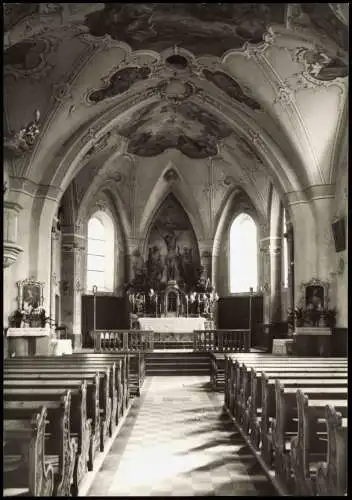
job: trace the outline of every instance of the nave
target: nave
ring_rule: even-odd
[[[87,496],[141,496],[210,495],[277,496],[274,489],[227,415],[223,412],[224,394],[220,392],[211,392],[208,376],[191,376],[157,377],[147,376],[140,398],[135,398],[130,411],[118,437],[113,444],[89,491]]]

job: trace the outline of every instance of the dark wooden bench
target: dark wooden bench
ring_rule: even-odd
[[[4,419],[3,422],[3,496],[5,497],[9,495],[8,491],[14,491],[22,490],[26,496],[52,496],[54,487],[54,472],[52,466],[43,460],[46,454],[45,444],[46,446],[45,438],[47,422],[47,410],[44,406],[35,411],[28,419],[28,415],[23,419],[10,420]],[[18,441],[20,446],[20,453],[18,453]]]
[[[314,404],[314,400],[331,404],[335,401],[342,404],[347,395],[347,360],[342,358],[282,358],[265,355],[238,354],[225,356],[225,406],[239,426],[253,450],[260,451],[263,466],[268,472],[274,469],[277,480],[276,485],[280,484],[284,487],[280,491],[289,491],[292,484],[292,464],[290,458],[291,439],[298,436],[298,422],[296,398],[297,388],[303,388]],[[325,436],[323,440],[323,456],[327,456],[326,443],[327,432],[314,428],[313,439],[316,444],[322,442],[321,435]],[[285,400],[277,402],[275,387],[284,384]],[[302,464],[302,460],[296,460],[295,467],[299,472],[298,461]],[[296,487],[293,491],[304,491]]]
[[[348,421],[347,417],[343,418],[341,413],[337,411],[335,407],[331,405],[326,405],[326,411],[327,440],[328,438],[327,448],[328,452],[325,460],[318,464],[316,476],[316,493],[320,496],[342,496],[347,494],[347,454],[348,438],[347,433]]]
[[[282,381],[276,380],[275,384],[276,410],[271,429],[273,454],[275,462],[275,472],[279,480],[284,484],[289,484],[291,476],[291,440],[297,436],[298,447],[296,447],[295,462],[295,478],[301,477],[304,469],[304,464],[310,461],[317,461],[317,453],[322,460],[326,454],[326,426],[324,420],[319,424],[315,417],[315,413],[319,416],[324,416],[326,403],[334,401],[336,405],[345,399],[347,407],[347,387],[319,387],[319,382],[313,387],[285,387]],[[308,400],[307,409],[310,404],[312,409],[317,404],[317,412],[310,411],[308,423],[308,416],[303,414],[304,410],[301,403],[297,407],[297,393],[303,393]],[[297,454],[297,450],[302,450],[301,444],[303,441],[307,455]],[[293,485],[296,494],[306,494],[306,492],[301,492]],[[303,437],[301,434],[302,426],[305,427]],[[321,410],[322,401],[326,402]]]
[[[106,370],[107,367],[110,368],[110,380],[109,396],[111,399],[111,416],[109,433],[113,433],[120,417],[123,413],[125,408],[123,401],[124,401],[123,379],[125,375],[122,370],[122,366],[126,362],[123,358],[116,360],[106,360],[93,359],[83,357],[75,360],[74,364],[66,357],[53,357],[49,356],[37,357],[28,359],[29,358],[15,358],[6,363],[5,366],[11,368],[18,366],[27,366],[31,367],[33,362],[41,363],[39,365],[49,367],[58,366],[72,371],[73,368],[77,369],[86,368],[93,369],[97,371]]]
[[[93,465],[93,460],[95,456],[100,449],[101,437],[100,410],[99,405],[100,377],[98,373],[97,373],[92,377],[83,378],[85,377],[66,380],[62,379],[56,380],[49,380],[41,379],[37,380],[33,379],[29,380],[24,378],[24,377],[12,380],[6,379],[6,372],[4,375],[3,388],[10,390],[14,389],[29,390],[50,389],[60,389],[73,390],[79,388],[84,380],[86,380],[87,386],[87,415],[88,419],[91,419],[91,441],[89,447],[89,465]]]
[[[295,494],[300,495],[312,495],[316,494],[316,481],[318,465],[320,461],[325,461],[327,456],[331,454],[329,458],[330,465],[334,467],[332,482],[338,491],[337,495],[344,495],[346,488],[346,484],[343,478],[346,478],[347,472],[346,467],[347,461],[346,450],[340,440],[340,450],[328,450],[326,427],[326,406],[333,406],[336,412],[340,413],[342,417],[347,417],[348,409],[347,394],[341,394],[341,399],[337,399],[339,394],[337,391],[333,396],[330,394],[322,394],[318,396],[322,399],[312,399],[311,394],[307,394],[307,391],[299,389],[296,393],[296,397],[298,412],[298,434],[292,440],[290,454],[291,463],[290,465],[293,473],[295,486]],[[326,437],[325,440],[321,438],[325,430]],[[330,445],[335,445],[335,442],[330,441]],[[339,451],[339,455],[337,458],[337,451]]]
[[[92,470],[93,466],[89,458],[89,453],[92,429],[92,420],[87,418],[87,385],[84,380],[79,388],[71,389],[71,403],[70,422],[71,436],[77,439],[77,448],[76,463],[74,473],[74,490],[77,490],[88,469]],[[6,389],[3,390],[3,400],[7,408],[11,408],[11,406],[32,404],[34,400],[37,405],[48,404],[52,401],[60,401],[66,390],[65,388],[56,388],[52,389],[48,388],[14,388]]]
[[[74,470],[76,460],[77,442],[70,435],[71,392],[67,391],[60,401],[54,400],[47,401],[46,405],[48,424],[46,428],[45,439],[45,456],[42,450],[37,450],[42,456],[46,463],[51,465],[54,475],[54,496],[70,496]],[[23,429],[32,432],[32,427],[31,423],[33,415],[37,414],[41,406],[40,402],[33,401],[17,402],[5,402],[3,418],[5,423],[4,450],[4,456],[17,456],[19,464],[17,472],[20,475],[21,467],[21,459],[28,449],[28,443],[24,438]],[[6,474],[8,479],[11,474]],[[34,464],[30,463],[29,468]],[[20,428],[23,432],[18,432]],[[15,437],[17,431],[18,438]]]
[[[26,374],[26,378],[31,380],[44,378],[49,380],[60,380],[65,372],[65,379],[77,379],[81,377],[94,376],[97,372],[101,378],[99,399],[100,399],[101,418],[100,423],[102,427],[101,432],[101,449],[103,452],[105,440],[111,435],[116,425],[116,407],[113,407],[113,403],[117,406],[117,400],[115,366],[113,362],[109,365],[99,365],[86,363],[82,364],[76,363],[74,365],[55,360],[55,358],[50,358],[44,361],[31,360],[27,362],[21,362],[19,367],[17,362],[14,367],[11,363],[6,365],[5,370],[6,376],[9,381],[20,373]]]
[[[104,364],[113,362],[117,363],[120,361],[122,362],[121,375],[121,381],[117,382],[117,386],[118,388],[120,383],[122,384],[123,402],[121,409],[121,415],[124,413],[129,403],[130,395],[129,379],[130,367],[130,361],[131,355],[122,353],[96,353],[76,352],[71,355],[64,355],[63,359],[78,361],[89,362],[98,362]]]

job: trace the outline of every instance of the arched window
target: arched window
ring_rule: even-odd
[[[286,289],[288,286],[288,243],[287,238],[285,235],[287,232],[286,211],[284,208],[283,213],[282,227],[283,243],[283,264],[282,268],[283,278],[283,285]]]
[[[114,288],[114,226],[109,216],[105,213],[98,212],[92,216],[88,222],[87,253],[87,292],[91,292],[94,285],[98,287],[98,291],[108,292],[112,292]]]
[[[231,226],[230,233],[230,292],[234,293],[249,292],[252,287],[256,292],[258,285],[257,241],[257,228],[255,223],[251,216],[245,213],[241,213],[234,220]]]

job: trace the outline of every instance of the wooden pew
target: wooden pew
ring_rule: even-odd
[[[286,358],[281,358],[260,354],[251,355],[250,353],[245,355],[228,355],[226,360],[227,366],[226,370],[225,391],[225,402],[231,413],[234,415],[242,409],[236,407],[239,397],[240,389],[243,389],[242,399],[246,401],[249,395],[248,393],[250,385],[250,374],[247,374],[248,379],[243,381],[240,379],[244,377],[245,369],[242,364],[244,359],[248,359],[247,366],[249,363],[248,371],[253,365],[260,366],[280,363],[284,363],[288,372],[294,373],[297,370],[293,367],[297,363],[302,363],[302,360],[309,361],[310,366],[316,366],[327,363],[337,366],[337,371],[343,371],[347,365],[346,360],[341,358],[296,358],[292,357]],[[323,366],[322,369],[328,371],[328,366]],[[286,364],[289,359],[289,365]],[[241,370],[241,364],[243,367]]]
[[[54,474],[54,496],[70,496],[74,470],[76,460],[77,444],[75,440],[70,437],[70,429],[71,392],[68,390],[60,401],[48,401],[46,406],[48,423],[46,430],[50,433],[45,436],[46,440],[46,454],[44,457],[45,462],[51,464]],[[5,457],[8,451],[11,455],[18,453],[22,454],[22,436],[20,432],[17,443],[14,436],[19,429],[29,427],[33,414],[36,414],[41,407],[40,402],[30,401],[25,402],[14,402],[18,404],[5,403],[4,410],[4,419],[7,423],[7,431],[5,433],[5,441],[6,443],[4,451]],[[11,429],[12,438],[7,443],[9,429]]]
[[[222,390],[224,389],[225,379],[225,367],[226,361],[225,354],[211,352],[210,355],[211,366],[210,375],[210,380],[211,386],[213,391]]]
[[[327,388],[327,393],[332,392],[328,397],[335,397],[339,393],[337,388],[342,388],[343,395],[347,390],[347,359],[315,358],[274,358],[267,356],[255,356],[247,362],[241,363],[244,356],[236,356],[227,355],[225,370],[225,404],[236,418],[244,433],[250,433],[250,439],[256,441],[256,448],[258,449],[262,438],[262,455],[266,460],[268,469],[270,469],[273,449],[273,438],[269,424],[269,421],[276,417],[275,394],[275,382],[277,378],[291,387],[294,394],[299,386],[313,393],[320,394]],[[287,464],[287,453],[282,460],[278,451],[276,462],[277,476],[287,478],[287,467],[281,464]],[[297,433],[297,418],[293,425],[295,433]],[[255,422],[256,436],[251,423],[251,419]],[[279,435],[279,426],[273,428]],[[247,404],[248,389],[250,385],[250,391]],[[258,383],[262,378],[262,384]],[[281,416],[278,422],[282,422]]]
[[[92,353],[77,352],[70,356],[79,357],[86,357],[87,355],[91,358],[108,359],[119,359],[125,356],[128,360],[128,367],[126,367],[126,378],[128,381],[128,392],[139,396],[145,379],[145,352],[132,352],[134,353],[129,352],[122,352],[118,353],[114,352]],[[129,394],[126,403],[126,408],[129,400]]]
[[[43,406],[33,413],[30,419],[27,418],[20,420],[13,421],[4,419],[3,424],[3,492],[5,497],[7,489],[20,488],[27,489],[27,496],[52,496],[54,485],[54,472],[52,466],[45,462],[44,458],[46,454],[45,444],[45,438],[47,422],[47,409]],[[16,451],[18,440],[23,451],[22,453],[11,453],[13,447]]]
[[[268,408],[265,413],[264,420],[269,419],[272,411],[269,407],[274,408],[274,386],[275,380],[279,378],[287,387],[294,387],[298,388],[303,386],[310,387],[335,387],[339,386],[343,387],[347,387],[347,379],[344,374],[341,378],[332,378],[324,379],[320,371],[305,373],[296,372],[295,376],[303,378],[291,378],[292,374],[281,373],[276,371],[274,373],[266,371],[264,375],[266,382],[261,382],[262,372],[252,368],[253,373],[251,379],[251,387],[245,419],[247,426],[249,435],[254,448],[259,449],[261,435],[262,403],[262,387],[267,385],[267,389],[263,389],[269,392],[266,396],[266,400],[263,406]],[[263,423],[263,432],[268,429]],[[329,375],[334,376],[333,370]]]
[[[92,471],[93,465],[89,460],[89,448],[90,448],[92,420],[87,418],[87,385],[84,380],[80,387],[71,390],[71,403],[70,422],[71,436],[77,439],[77,443],[78,447],[76,457],[76,463],[74,473],[73,492],[78,491],[78,488],[88,469]],[[36,388],[12,388],[3,390],[3,398],[6,408],[16,407],[19,401],[21,406],[35,401],[38,405],[49,404],[53,401],[60,401],[66,392],[65,388],[46,389]]]
[[[79,358],[73,363],[66,357],[59,358],[50,356],[40,357],[39,356],[34,358],[16,358],[4,364],[8,367],[12,368],[17,366],[21,366],[31,367],[33,363],[38,363],[41,365],[50,367],[54,366],[58,366],[63,369],[67,368],[69,372],[74,368],[76,369],[89,367],[89,369],[94,369],[97,371],[105,370],[108,366],[111,370],[109,381],[110,381],[109,396],[111,399],[111,412],[110,427],[109,431],[110,435],[113,433],[116,426],[118,424],[119,418],[123,413],[124,407],[123,400],[124,396],[122,384],[122,366],[124,362],[124,359],[112,360],[104,360],[85,358]]]
[[[271,371],[276,372],[278,371],[293,375],[299,371],[301,374],[308,373],[315,368],[319,368],[319,372],[328,374],[331,371],[340,373],[345,375],[346,371],[346,366],[336,366],[334,362],[331,363],[325,362],[321,365],[316,363],[311,366],[306,366],[306,361],[302,361],[302,357],[301,360],[295,360],[291,362],[289,367],[281,360],[274,362],[270,361],[252,362],[254,363],[242,364],[241,366],[237,363],[234,369],[235,371],[235,385],[234,396],[236,400],[234,408],[236,418],[243,424],[248,400],[250,396],[251,384],[252,368],[267,372]]]
[[[16,378],[19,373],[25,373],[27,379],[40,379],[42,378],[56,380],[60,380],[65,372],[65,379],[76,379],[88,376],[92,377],[98,372],[101,378],[99,399],[100,397],[101,429],[101,452],[104,448],[104,442],[112,433],[116,425],[116,408],[113,408],[113,403],[117,404],[117,394],[115,386],[116,379],[115,372],[115,364],[113,363],[109,366],[105,366],[87,364],[81,365],[75,363],[72,368],[72,364],[65,364],[60,361],[34,361],[20,363],[20,366],[13,366],[9,364],[5,367],[5,371],[7,379]],[[114,414],[114,421],[112,417]]]
[[[347,492],[347,446],[348,442],[347,429],[347,418],[343,418],[341,413],[337,412],[334,406],[326,405],[326,415],[327,437],[328,441],[327,446],[327,456],[324,462],[318,464],[316,478],[316,492],[318,496],[344,496]]]
[[[279,479],[284,484],[288,484],[291,476],[291,462],[290,457],[291,439],[298,435],[299,443],[299,450],[302,442],[311,455],[318,453],[322,453],[326,455],[326,443],[320,439],[318,433],[323,431],[326,439],[325,424],[323,428],[316,426],[312,428],[309,436],[306,435],[309,431],[308,425],[315,425],[312,421],[308,421],[303,415],[304,434],[302,437],[299,428],[302,421],[302,408],[297,407],[297,392],[304,394],[313,406],[315,399],[319,401],[319,410],[321,401],[339,401],[347,399],[347,387],[319,387],[319,382],[317,382],[315,387],[310,387],[302,386],[297,391],[297,387],[286,387],[278,378],[275,382],[276,410],[272,425],[272,439],[273,451],[275,459],[275,473]],[[297,471],[297,459],[299,472],[303,473],[303,459],[302,455],[296,456],[296,460],[295,467]],[[308,461],[308,454],[303,458]],[[297,413],[298,415],[298,426],[297,423]],[[325,412],[325,405],[323,409]]]
[[[123,414],[128,406],[130,397],[129,377],[131,356],[135,356],[130,354],[118,353],[94,353],[76,352],[71,355],[64,355],[62,359],[74,360],[75,363],[77,359],[78,360],[93,361],[105,363],[108,363],[112,361],[116,363],[120,360],[122,361],[122,365],[121,378],[123,393],[123,403],[121,409],[121,414]]]
[[[294,477],[296,494],[303,495],[307,494],[311,495],[315,494],[315,480],[317,468],[317,463],[324,459],[328,453],[327,446],[327,441],[317,440],[317,432],[322,431],[322,425],[326,428],[326,423],[324,426],[324,420],[326,416],[326,406],[333,406],[343,417],[347,417],[348,408],[347,393],[344,398],[339,400],[326,397],[318,400],[313,399],[309,399],[308,395],[302,390],[297,390],[296,396],[297,400],[298,416],[298,434],[292,439],[290,455],[291,461],[291,466]],[[338,476],[341,481],[338,487],[343,489],[343,483],[342,478],[346,471],[342,470],[336,471],[336,486]],[[337,464],[336,450],[329,452],[335,455],[331,462]],[[340,466],[344,467],[343,463],[346,463],[346,456],[342,460],[340,455]]]
[[[92,421],[91,428],[91,439],[89,447],[89,456],[88,467],[92,467],[93,461],[96,454],[99,451],[101,439],[100,432],[101,427],[100,422],[99,394],[100,390],[100,378],[97,372],[94,377],[86,379],[87,387],[87,417]],[[3,388],[10,390],[14,389],[29,390],[50,389],[48,388],[55,389],[63,388],[67,390],[72,390],[80,387],[84,379],[62,380],[47,380],[43,379],[37,380],[27,380],[22,377],[21,379],[10,380],[6,379],[6,374],[4,374]]]

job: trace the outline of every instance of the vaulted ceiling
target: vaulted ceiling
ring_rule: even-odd
[[[244,4],[74,3],[10,3],[4,5],[5,47],[4,53],[5,135],[6,157],[11,164],[11,174],[43,185],[50,185],[62,193],[75,178],[88,188],[95,178],[107,170],[124,177],[124,166],[132,159],[150,179],[150,193],[157,180],[152,171],[154,165],[181,165],[185,172],[198,172],[192,182],[201,182],[199,162],[210,159],[218,165],[223,187],[240,184],[253,196],[261,196],[264,204],[269,179],[282,193],[302,189],[310,185],[331,183],[347,121],[348,39],[348,4]],[[36,110],[40,110],[39,135],[31,145],[18,139],[18,132],[33,120]]]

